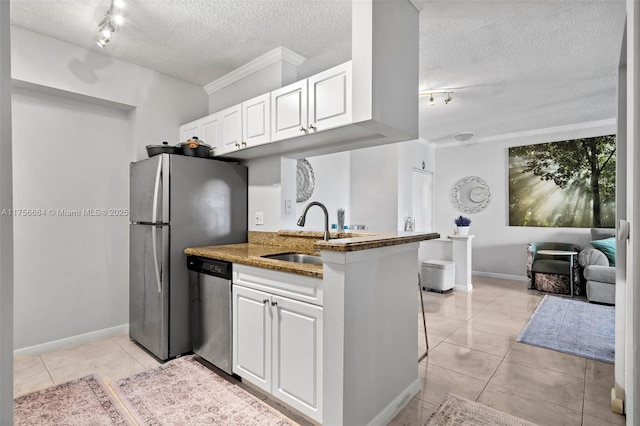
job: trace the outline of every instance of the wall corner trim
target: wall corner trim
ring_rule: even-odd
[[[216,80],[204,86],[205,91],[210,95],[225,87],[230,85],[268,66],[281,61],[286,62],[296,67],[302,64],[307,59],[302,56],[284,47],[280,46],[251,61],[235,70]]]

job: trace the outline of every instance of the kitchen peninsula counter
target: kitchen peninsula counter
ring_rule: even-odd
[[[308,303],[296,302],[295,315],[286,318],[311,318],[304,325],[318,329],[317,346],[305,345],[314,353],[309,357],[320,364],[319,390],[308,401],[315,401],[319,410],[313,418],[325,425],[387,425],[395,416],[420,390],[421,384],[418,372],[418,340],[417,301],[420,288],[418,281],[418,249],[421,241],[439,238],[437,233],[401,232],[373,232],[369,231],[335,234],[336,239],[322,241],[322,232],[296,231],[265,232],[249,231],[248,243],[187,248],[185,254],[229,261],[239,265],[235,269],[234,283],[246,298],[254,290],[245,288],[250,281],[260,289],[253,305],[266,310],[260,302],[266,300],[268,282],[275,288],[288,288],[286,283],[296,282],[295,276],[278,277],[279,271],[309,276],[318,279],[300,278],[310,288],[308,293],[317,301]],[[321,255],[322,264],[303,264],[264,258],[260,256],[290,252]],[[285,309],[286,293],[270,296],[273,305]],[[301,334],[301,340],[309,341],[314,333]],[[300,384],[302,390],[312,382]],[[315,312],[313,319],[308,312]]]
[[[248,243],[185,248],[185,254],[208,258],[304,275],[319,278],[323,277],[323,264],[304,264],[265,258],[261,256],[292,252],[319,255],[321,251],[350,252],[398,245],[417,242],[439,238],[439,234],[435,233],[403,232],[398,231],[382,232],[362,232],[332,233],[333,240],[322,241],[322,232],[306,231],[284,231],[274,232],[248,231]]]

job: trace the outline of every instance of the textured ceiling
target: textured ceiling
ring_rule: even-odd
[[[427,97],[420,98],[420,137],[434,142],[449,143],[454,132],[475,131],[476,141],[507,133],[614,118],[616,105],[616,79],[625,9],[625,0],[466,1],[447,0],[443,1],[420,1],[420,89],[453,89],[453,101],[445,106],[439,96],[435,107],[429,107]],[[308,59],[299,68],[300,76],[308,76],[351,58],[351,1],[341,0],[126,0],[125,21],[105,50],[96,46],[98,24],[109,7],[111,0],[11,0],[11,18],[14,25],[174,76],[204,86],[278,46],[284,46]]]

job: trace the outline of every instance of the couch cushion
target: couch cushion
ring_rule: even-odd
[[[603,252],[606,256],[609,261],[609,266],[615,266],[616,250],[616,241],[615,237],[611,237],[603,240],[595,240],[590,243],[597,249]]]
[[[564,275],[569,275],[570,269],[568,260],[545,259],[538,259],[534,261],[532,267],[532,271],[536,272],[545,273],[559,274]]]
[[[615,282],[615,268],[607,266],[592,265],[588,266],[584,270],[584,276],[586,280],[591,281],[595,281],[614,284]]]
[[[600,282],[588,281],[586,284],[586,291],[587,299],[591,302],[603,303],[612,305],[615,304],[615,292],[616,288],[615,285],[608,284]]]
[[[609,266],[609,261],[605,254],[592,246],[587,246],[582,250],[581,250],[578,256],[578,262],[583,268],[592,265]]]

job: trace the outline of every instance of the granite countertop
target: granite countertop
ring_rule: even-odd
[[[248,242],[236,244],[198,247],[184,249],[186,254],[243,264],[286,272],[290,272],[313,277],[322,278],[323,264],[304,264],[265,258],[260,256],[275,254],[295,252],[302,252],[285,246],[267,245]],[[307,252],[306,254],[320,254]]]
[[[313,277],[322,278],[322,264],[303,264],[260,257],[266,255],[294,252],[319,255],[320,250],[346,252],[363,250],[410,243],[439,238],[440,234],[434,233],[406,232],[397,231],[385,232],[355,231],[347,233],[332,234],[333,239],[326,241],[322,241],[322,232],[306,231],[286,231],[270,232],[248,231],[248,243],[186,248],[185,254],[243,264],[286,272],[290,272]]]

